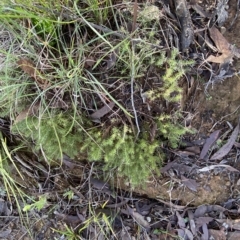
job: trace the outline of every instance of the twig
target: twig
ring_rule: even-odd
[[[132,31],[133,33],[136,29],[136,27],[137,13],[138,5],[137,0],[135,0],[133,10],[133,18],[132,27]]]
[[[101,31],[108,34],[111,34],[122,39],[124,39],[128,36],[125,36],[125,35],[112,30],[104,26],[102,26],[95,24],[91,22],[88,22],[88,24],[92,27]]]
[[[236,13],[234,18],[231,23],[229,29],[228,27],[228,31],[231,30],[235,22],[238,17],[239,12],[240,8],[239,10],[240,6],[240,0],[238,0],[237,3],[236,9]]]
[[[178,205],[173,204],[172,202],[168,202],[164,201],[159,198],[158,197],[157,195],[157,201],[158,201],[168,206],[177,210],[182,210],[186,209],[189,204],[194,201],[194,199],[188,203],[184,206]]]
[[[135,108],[134,99],[134,88],[135,74],[134,57],[134,48],[135,44],[132,44],[132,54],[131,59],[132,57],[131,62],[131,102],[134,114],[136,126],[137,126],[137,130],[138,130],[136,138],[137,138],[140,132],[139,123],[138,124],[137,113]]]

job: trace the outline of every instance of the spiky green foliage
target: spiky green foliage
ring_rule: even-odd
[[[152,56],[151,60],[155,66],[161,69],[164,65],[166,69],[162,76],[163,86],[158,88],[154,89],[148,91],[148,97],[152,100],[156,100],[157,98],[161,98],[169,102],[179,102],[181,99],[181,94],[182,90],[178,83],[178,82],[185,73],[187,68],[195,63],[191,60],[183,60],[178,58],[179,52],[175,47],[173,50],[172,48],[171,54],[169,58],[166,57],[166,53],[164,51],[159,54],[158,56]]]
[[[163,138],[161,139],[166,139],[168,143],[172,148],[176,148],[179,144],[179,142],[181,137],[188,132],[190,132],[190,130],[189,130],[177,122],[174,122],[174,118],[170,115],[169,115],[164,114],[159,117],[156,117],[156,123],[159,130],[159,135]]]
[[[113,127],[107,135],[103,136],[102,130],[98,128],[91,128],[87,131],[77,125],[77,118],[73,127],[72,122],[61,113],[47,119],[42,119],[40,123],[37,117],[29,117],[25,120],[18,123],[14,126],[12,130],[33,140],[35,144],[34,151],[41,151],[47,160],[57,159],[61,159],[63,153],[68,155],[73,158],[82,155],[86,156],[89,161],[105,161],[105,170],[115,169],[119,174],[129,180],[133,186],[140,184],[144,184],[144,181],[150,176],[151,172],[161,165],[164,155],[160,148],[161,143],[165,140],[170,143],[171,146],[176,147],[180,138],[187,130],[179,125],[172,123],[169,116],[162,116],[157,119],[158,131],[158,135],[162,137],[150,143],[149,138],[148,128],[143,129],[143,132],[137,140],[131,129],[126,125],[119,127]],[[90,124],[85,122],[85,126]]]
[[[35,116],[28,117],[24,120],[12,126],[12,132],[15,133],[20,134],[26,138],[24,139],[32,139],[34,142],[33,150],[37,152],[41,152],[45,156],[48,161],[62,159],[63,152],[72,158],[78,155],[79,151],[79,143],[83,140],[83,136],[81,131],[77,131],[77,129],[73,129],[73,122],[74,121],[63,115],[63,113],[58,113],[50,116],[46,114],[41,120]]]
[[[111,131],[108,137],[102,138],[99,134],[95,140],[100,147],[92,144],[89,138],[85,142],[81,149],[83,151],[87,150],[90,160],[99,160],[104,159],[105,165],[105,170],[113,169],[117,169],[120,175],[127,177],[130,181],[132,185],[143,184],[144,182],[149,176],[152,170],[156,169],[157,164],[161,164],[163,157],[158,150],[159,144],[156,140],[150,144],[148,138],[148,134],[143,133],[140,138],[136,140],[134,135],[131,129],[125,125],[119,128],[114,127]]]
[[[161,163],[163,157],[157,149],[159,144],[156,140],[150,144],[148,140],[148,134],[143,134],[137,141],[131,130],[126,124],[119,128],[114,127],[107,136],[103,137],[102,131],[97,128],[91,128],[87,132],[77,126],[77,124],[73,127],[72,122],[60,113],[48,119],[42,119],[41,124],[36,117],[29,117],[25,120],[18,123],[12,128],[12,131],[22,135],[34,141],[34,150],[40,152],[41,150],[47,160],[61,159],[63,153],[64,153],[73,158],[83,154],[91,161],[105,161],[105,170],[115,169],[123,176],[128,177],[132,184],[135,185],[141,183],[149,177],[151,170],[156,169],[157,163]]]

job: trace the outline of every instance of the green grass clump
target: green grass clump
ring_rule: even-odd
[[[32,150],[40,155],[42,150],[42,153],[50,163],[54,160],[58,160],[62,159],[63,153],[67,154],[68,156],[73,158],[79,154],[79,142],[83,141],[82,132],[75,129],[73,129],[73,125],[71,120],[62,113],[56,113],[51,117],[47,114],[40,119],[37,117],[32,116],[12,126],[12,133],[19,134],[24,137],[25,141],[33,140],[34,144]]]

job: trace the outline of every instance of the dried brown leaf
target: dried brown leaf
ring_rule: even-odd
[[[78,225],[81,221],[77,215],[71,215],[59,213],[56,211],[53,213],[57,216],[56,217],[59,221],[63,221],[67,223],[68,225],[73,226],[74,226],[74,227]]]
[[[111,102],[107,105],[106,105],[98,110],[96,111],[92,114],[90,116],[93,120],[98,119],[99,119],[108,113],[112,110],[115,104],[114,102]]]
[[[182,229],[176,229],[178,233],[178,237],[180,237],[180,239],[185,239],[185,231]]]
[[[229,43],[216,27],[212,26],[214,27],[209,28],[210,37],[211,37],[220,53],[222,53],[221,55],[216,57],[212,55],[209,56],[209,57],[205,60],[209,62],[220,63],[224,63],[231,62],[234,55],[231,50],[230,48],[230,44]]]
[[[92,68],[96,62],[92,57],[88,57],[90,58],[85,59],[84,66],[86,68]]]
[[[236,231],[232,232],[228,232],[227,235],[227,239],[232,240],[236,239],[240,239],[240,231]]]
[[[201,237],[201,240],[209,240],[209,232],[206,224],[203,224],[202,229],[203,233]]]
[[[184,150],[184,151],[179,150],[174,153],[178,154],[180,157],[195,156],[196,154],[190,151],[188,151]]]
[[[222,230],[209,229],[209,235],[210,239],[211,239],[226,240],[226,236],[224,231]]]
[[[186,228],[183,230],[185,230],[185,234],[189,240],[193,240],[194,238],[193,233],[192,235],[191,231]]]
[[[155,138],[157,130],[157,124],[154,122],[153,122],[150,128],[150,141],[153,142]]]
[[[176,214],[178,221],[178,225],[181,229],[186,227],[185,221],[183,217],[178,213],[180,212],[176,212]]]
[[[193,210],[189,210],[187,211],[188,213],[189,223],[191,231],[193,234],[195,236],[197,232],[196,227],[196,225],[194,219],[194,215],[192,211]]]
[[[228,55],[222,54],[220,56],[216,56],[210,55],[206,60],[206,61],[216,63],[222,64],[223,63],[226,61]]]
[[[20,58],[17,62],[17,63],[22,70],[36,81],[36,84],[43,90],[47,89],[50,85],[50,84],[46,79],[42,78],[40,73],[38,69],[34,66],[33,62],[27,59]]]
[[[212,170],[217,167],[223,167],[228,169],[229,171],[234,172],[239,172],[238,170],[228,165],[222,164],[217,164],[219,165],[214,165],[208,166],[198,170],[199,172],[203,172]]]
[[[186,239],[193,240],[193,235],[187,228],[184,228],[180,229],[176,229],[178,233],[178,235],[180,238],[181,239]]]
[[[73,162],[71,160],[67,155],[63,155],[63,157],[62,161],[64,165],[65,165],[72,170],[73,169],[76,167],[76,164]]]
[[[31,77],[34,78],[35,78],[35,69],[37,68],[35,68],[33,63],[29,60],[21,58],[21,59],[17,61],[17,63],[22,70]]]
[[[185,151],[191,152],[196,154],[200,154],[200,147],[198,146],[189,146],[191,147],[187,147],[186,146]]]
[[[107,65],[106,70],[108,70],[115,66],[117,59],[117,55],[115,51],[113,51],[110,55],[108,60],[107,61]]]
[[[96,178],[90,177],[90,183],[92,184],[93,188],[100,190],[103,190],[110,191],[110,185],[108,183],[103,181]]]
[[[166,164],[165,166],[161,168],[160,172],[163,173],[165,173],[172,168],[174,167],[172,166],[176,163],[173,161],[168,163],[167,162],[167,166]]]
[[[161,168],[160,172],[163,173],[167,172],[169,169],[173,169],[177,171],[180,175],[181,174],[189,173],[193,168],[189,166],[183,164],[179,164],[174,161],[167,164],[167,165],[162,168]]]
[[[15,120],[14,124],[15,122],[15,124],[25,119],[29,116],[31,116],[36,115],[39,109],[40,105],[40,103],[39,103],[32,105],[26,108],[26,109],[19,113]]]
[[[204,224],[208,224],[209,222],[213,221],[213,218],[211,217],[198,217],[198,219],[197,217],[195,221],[197,228],[198,228],[204,225]]]
[[[235,147],[240,148],[240,143],[239,142],[235,142],[234,145]]]
[[[211,135],[207,138],[202,150],[200,155],[200,159],[205,159],[203,158],[207,155],[208,151],[216,141],[218,139],[220,132],[220,130],[217,130],[210,134]]]
[[[226,223],[229,227],[231,229],[240,230],[240,219],[233,219],[235,220],[229,219],[216,219],[217,222],[222,223]]]
[[[229,153],[229,152],[232,148],[238,136],[239,132],[239,122],[238,124],[232,133],[232,134],[227,143],[220,148],[211,158],[211,160],[216,160],[220,159]]]
[[[200,218],[198,217],[204,216],[204,215],[207,211],[207,206],[206,205],[202,205],[200,206],[195,210],[194,215],[195,218]]]
[[[229,43],[222,34],[217,28],[213,26],[214,27],[209,28],[209,31],[211,39],[213,40],[215,44],[219,51],[220,52],[222,53],[227,52],[225,53],[231,52],[230,49],[230,45]]]
[[[189,179],[185,177],[182,175],[181,174],[181,178],[182,182],[186,187],[195,192],[197,192],[198,184],[194,179]]]
[[[150,224],[144,219],[144,216],[143,216],[137,212],[133,209],[127,206],[128,211],[129,213],[136,221],[137,222],[142,226],[146,228],[150,228]]]

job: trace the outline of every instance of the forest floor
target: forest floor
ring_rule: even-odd
[[[18,202],[19,206],[5,197],[0,198],[0,239],[34,239],[38,240],[45,239],[161,239],[240,239],[240,184],[239,180],[240,164],[239,160],[240,146],[239,140],[240,122],[239,118],[240,110],[240,74],[240,61],[237,53],[233,57],[233,62],[221,58],[209,62],[206,68],[199,73],[198,77],[187,76],[188,80],[180,85],[183,89],[181,107],[185,115],[185,125],[194,130],[194,134],[187,134],[183,139],[184,145],[176,149],[166,149],[168,157],[160,171],[161,176],[153,175],[144,186],[132,189],[123,178],[110,178],[103,181],[103,174],[93,163],[76,161],[65,156],[61,167],[51,168],[51,175],[45,176],[44,191],[35,192],[34,187],[38,184],[39,176],[34,179],[34,175],[26,174],[23,181],[16,171],[12,173],[20,186],[24,186],[25,191],[35,195],[39,200],[33,204],[29,201],[29,211],[19,214],[19,209],[27,206],[20,197]],[[206,13],[216,13],[214,19],[206,19],[206,25],[215,22],[220,34],[212,37],[212,43],[218,50],[217,58],[224,55],[225,42],[240,49],[240,16],[234,17],[239,13],[240,5],[239,0],[228,0],[228,6],[222,1],[207,0],[199,1],[190,1],[194,7],[189,7],[193,22],[196,16],[202,16],[196,6],[200,7]],[[228,13],[223,25],[218,23],[220,15]],[[194,41],[200,45],[195,25]],[[164,1],[153,1],[157,4]],[[32,159],[26,162],[31,163]]]

